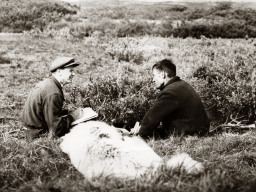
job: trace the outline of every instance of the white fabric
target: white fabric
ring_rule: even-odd
[[[71,131],[71,132],[62,137],[63,141],[60,145],[62,151],[68,154],[73,165],[89,180],[98,177],[114,176],[117,177],[126,177],[135,178],[149,171],[155,171],[163,162],[162,158],[153,151],[153,149],[148,146],[144,140],[136,136],[130,136],[126,130],[118,129],[103,122],[95,121],[89,121],[76,125]],[[192,159],[189,155],[184,153],[182,157],[176,156],[177,161],[173,158],[168,161],[167,164],[171,169],[179,166],[184,166],[185,170],[187,168],[189,173],[193,173],[193,171],[199,172],[203,170],[202,164]],[[187,167],[183,165],[188,163]]]

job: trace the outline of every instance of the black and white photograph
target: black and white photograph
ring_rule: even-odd
[[[256,0],[1,0],[0,7],[0,192],[256,192]]]

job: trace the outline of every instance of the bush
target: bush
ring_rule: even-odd
[[[193,20],[197,19],[202,18],[205,16],[205,12],[207,12],[203,9],[197,9],[188,14],[187,19],[189,20]]]
[[[196,88],[199,92],[207,108],[209,107],[216,106],[219,114],[220,115],[218,121],[223,122],[230,119],[230,116],[236,117],[245,120],[249,123],[253,123],[256,119],[256,110],[255,83],[256,73],[254,59],[256,59],[251,56],[246,56],[241,53],[244,51],[240,46],[235,51],[228,56],[224,54],[217,61],[215,55],[211,56],[211,62],[198,68],[194,71],[193,76],[200,80],[200,81],[193,83],[196,84]],[[227,59],[227,57],[232,57],[233,59]]]
[[[217,3],[218,4],[214,7],[212,9],[216,11],[221,11],[225,10],[226,11],[231,9],[232,7],[232,2],[221,2]]]
[[[104,78],[98,77],[92,79],[92,83],[83,88],[81,87],[76,87],[70,90],[69,89],[70,95],[66,99],[67,104],[72,103],[77,106],[84,107],[91,107],[99,113],[99,120],[102,120],[111,124],[115,120],[119,120],[129,125],[129,127],[133,127],[137,121],[141,121],[143,117],[155,98],[155,90],[153,90],[151,83],[146,80],[141,79],[136,81],[135,79],[129,78],[126,74],[120,79],[113,77],[108,76]]]
[[[123,61],[128,62],[132,62],[136,64],[140,64],[142,63],[144,59],[144,55],[142,51],[138,49],[137,48],[138,43],[136,40],[127,38],[122,39],[122,43],[117,43],[119,42],[115,41],[110,42],[106,49],[106,53],[113,59],[116,59],[118,62]]]
[[[0,64],[10,64],[11,62],[9,59],[4,57],[0,55]]]
[[[201,38],[199,37],[204,36],[208,38],[243,38],[247,36],[255,38],[256,36],[256,28],[246,25],[240,21],[235,20],[233,21],[227,21],[221,24],[212,24],[214,25],[206,24],[202,24],[184,23],[179,27],[172,29],[172,35],[175,37],[187,38],[188,37],[197,38]]]
[[[60,20],[64,15],[71,14],[77,14],[77,8],[66,3],[60,3],[48,1],[40,1],[42,0],[37,1],[29,0],[30,1],[22,0],[21,1],[15,0],[11,1],[7,0],[2,0],[0,8],[0,31],[3,32],[7,31],[10,32],[21,32],[30,30],[34,28],[38,28],[43,30],[45,26],[52,22],[56,22]],[[19,9],[15,9],[15,7],[19,7]]]
[[[122,20],[123,21],[116,25],[115,32],[117,37],[137,36],[141,36],[149,34],[151,34],[151,30],[153,26],[153,24],[148,24],[150,23],[138,21],[132,22],[128,20]]]
[[[219,124],[230,120],[231,115],[236,118],[244,120],[248,123],[253,123],[256,119],[256,88],[255,90],[256,71],[253,67],[249,67],[245,64],[238,63],[242,61],[236,60],[233,64],[226,67],[223,65],[211,68],[207,67],[199,68],[193,74],[195,78],[190,78],[189,82],[194,87],[201,97],[206,109],[212,108],[216,109],[214,122]],[[156,93],[149,79],[136,79],[123,74],[121,78],[106,76],[108,77],[98,77],[92,80],[92,83],[85,87],[77,87],[71,91],[71,97],[67,98],[67,102],[74,103],[78,106],[83,107],[89,106],[100,113],[99,119],[111,123],[115,120],[118,119],[126,123],[131,127],[133,127],[136,121],[141,121],[148,110],[152,105],[156,97]],[[221,66],[223,70],[219,70]]]
[[[168,8],[170,7],[166,8],[166,11],[175,12],[182,12],[188,9],[188,7],[180,5],[175,5],[175,6]]]
[[[140,121],[154,101],[156,93],[152,86],[150,81],[151,75],[151,65],[162,58],[166,58],[167,54],[162,52],[166,50],[171,53],[177,62],[177,74],[183,79],[189,82],[199,94],[202,99],[206,109],[213,107],[216,111],[217,119],[213,120],[218,124],[230,120],[230,116],[241,118],[249,123],[253,123],[256,119],[256,102],[255,91],[256,70],[254,48],[253,42],[242,40],[213,40],[202,36],[200,40],[186,39],[187,40],[169,38],[167,43],[166,38],[145,38],[139,40],[135,38],[108,39],[107,41],[102,42],[97,46],[102,48],[101,52],[103,55],[105,49],[105,60],[97,60],[90,69],[91,70],[103,68],[105,77],[92,73],[95,77],[88,86],[77,89],[78,94],[72,94],[75,98],[77,105],[88,106],[88,98],[90,98],[90,105],[101,114],[100,118],[105,121],[110,122],[114,119],[118,118],[128,122],[132,125],[136,121]],[[141,53],[143,56],[142,64],[136,66],[132,58],[137,56],[132,54]],[[157,46],[157,52],[149,50],[151,45]],[[127,52],[130,57],[125,57]],[[105,74],[110,71],[110,75]],[[129,61],[123,61],[128,58]]]

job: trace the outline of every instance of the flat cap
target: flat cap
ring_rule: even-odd
[[[50,71],[53,72],[57,70],[57,69],[70,67],[73,66],[71,67],[75,67],[81,64],[77,62],[75,62],[75,59],[71,57],[59,57],[57,58],[51,63],[50,67]]]

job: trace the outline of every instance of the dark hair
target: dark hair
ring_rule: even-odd
[[[152,70],[155,69],[162,71],[165,71],[166,72],[168,77],[172,77],[176,76],[176,67],[172,60],[168,59],[164,59],[160,61],[153,65]]]

